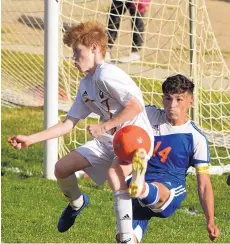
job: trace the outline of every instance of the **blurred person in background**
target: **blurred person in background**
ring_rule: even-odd
[[[111,50],[115,41],[117,37],[118,31],[120,26],[121,16],[125,14],[127,10],[128,10],[132,18],[132,31],[133,29],[132,38],[132,44],[131,53],[127,56],[123,57],[118,60],[119,62],[124,63],[140,60],[140,56],[139,51],[143,42],[144,24],[143,18],[149,4],[150,0],[128,0],[124,1],[112,0],[110,8],[109,18],[108,25],[108,49],[106,53],[105,60],[106,62],[110,62],[112,58],[111,55]]]

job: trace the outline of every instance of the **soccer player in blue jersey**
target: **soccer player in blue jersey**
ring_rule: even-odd
[[[176,75],[166,79],[162,85],[164,110],[158,109],[154,106],[146,106],[147,114],[152,126],[152,130],[155,137],[153,154],[148,164],[144,182],[139,181],[139,184],[143,185],[142,191],[140,195],[133,199],[133,227],[134,239],[136,243],[140,243],[149,221],[153,217],[167,218],[172,215],[180,205],[186,196],[186,173],[189,166],[195,167],[197,176],[199,198],[206,218],[206,226],[210,240],[214,241],[220,234],[220,231],[214,222],[214,200],[212,187],[209,172],[209,160],[210,162],[208,143],[206,137],[188,117],[188,110],[193,106],[193,96],[194,84],[183,75]],[[116,237],[119,243],[119,232]]]

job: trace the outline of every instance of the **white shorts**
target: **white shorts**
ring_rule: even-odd
[[[83,145],[75,149],[75,151],[79,152],[82,156],[86,158],[92,166],[84,169],[85,173],[98,185],[102,185],[107,179],[107,171],[110,167],[113,161],[116,156],[113,149],[112,141],[107,139],[103,142],[96,139],[87,142]],[[151,146],[150,151],[148,154],[148,159],[152,157],[151,156],[153,151],[153,142],[151,139]]]
[[[96,139],[87,142],[83,145],[75,149],[75,151],[79,152],[82,156],[86,158],[92,166],[92,167],[85,168],[84,170],[94,182],[98,185],[100,185],[104,183],[107,179],[107,171],[110,167],[112,163],[115,156],[113,149],[112,141],[108,142],[101,142]]]

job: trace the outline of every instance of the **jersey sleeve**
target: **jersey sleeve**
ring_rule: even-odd
[[[114,72],[110,74],[108,70],[103,72],[103,74],[101,74],[100,78],[97,82],[98,87],[103,91],[105,91],[120,104],[123,106],[127,106],[126,105],[133,96],[137,96],[139,88],[136,85],[127,74],[118,69],[112,71]],[[138,99],[140,103],[144,106],[144,102],[142,102],[143,98],[141,96],[141,99]]]
[[[165,113],[163,109],[160,109],[153,105],[147,105],[146,107],[145,105],[146,112],[151,125],[158,125],[165,121]]]
[[[200,165],[209,164],[210,160],[210,154],[208,146],[208,142],[205,136],[200,134],[200,135],[195,138],[194,139],[194,153],[192,159],[192,165],[196,166],[194,167],[196,168],[200,166]]]
[[[80,90],[78,90],[77,95],[67,115],[72,117],[74,118],[81,119],[85,119],[91,112],[87,105],[83,102],[80,92]]]

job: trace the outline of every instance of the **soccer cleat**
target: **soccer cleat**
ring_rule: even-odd
[[[147,155],[145,149],[141,148],[142,149],[138,149],[134,154],[132,161],[132,179],[128,190],[131,197],[135,198],[139,197],[142,192],[143,187],[145,182],[145,174],[147,166]]]
[[[83,193],[83,198],[84,202],[82,206],[79,210],[74,210],[70,204],[66,207],[61,216],[58,223],[57,227],[59,232],[66,232],[74,223],[76,218],[81,212],[84,208],[88,206],[89,202],[89,198],[88,195],[84,194]]]
[[[118,60],[120,63],[126,63],[130,62],[139,61],[140,60],[140,56],[137,52],[133,52],[128,56],[123,57]]]

